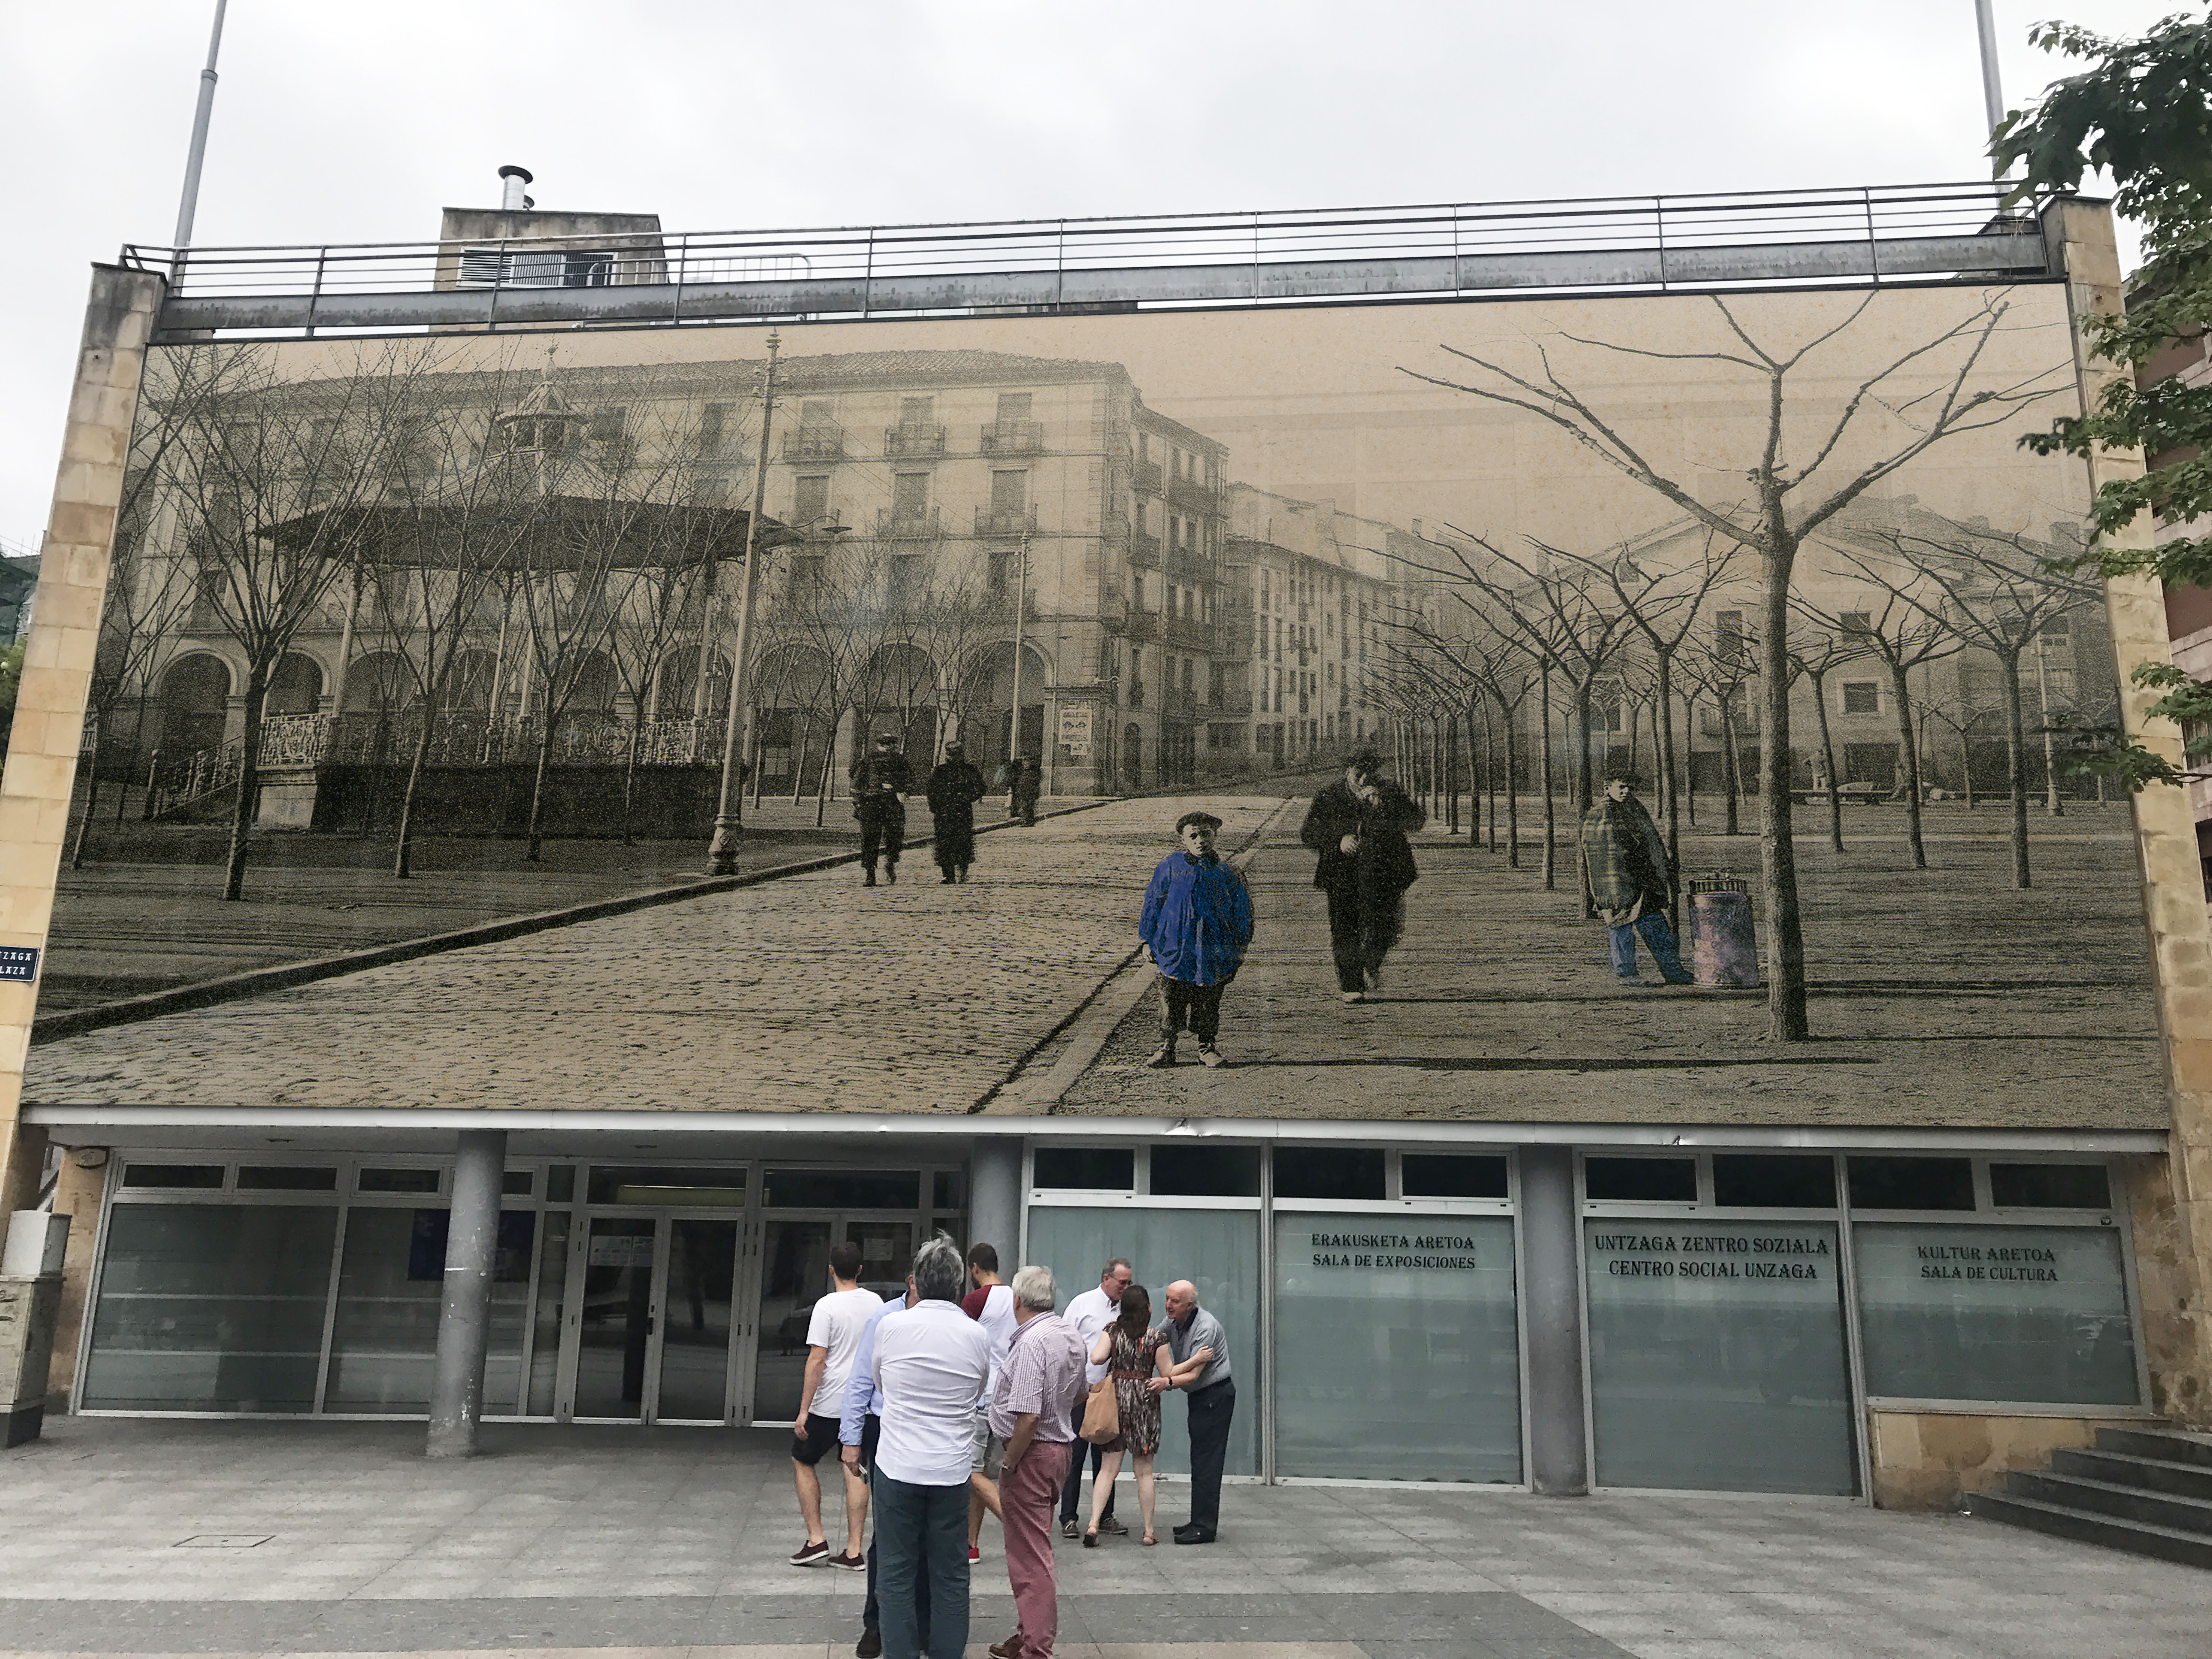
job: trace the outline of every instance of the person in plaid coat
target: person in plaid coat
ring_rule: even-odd
[[[1639,934],[1668,984],[1692,983],[1692,976],[1683,969],[1667,915],[1673,891],[1666,846],[1658,827],[1634,793],[1638,780],[1631,773],[1609,774],[1604,796],[1582,820],[1581,836],[1586,891],[1607,930],[1614,972],[1621,981],[1640,984],[1634,945]]]

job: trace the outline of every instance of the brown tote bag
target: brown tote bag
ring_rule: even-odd
[[[1103,1446],[1118,1438],[1121,1431],[1114,1378],[1109,1370],[1109,1375],[1090,1387],[1080,1430],[1082,1438],[1090,1444]]]

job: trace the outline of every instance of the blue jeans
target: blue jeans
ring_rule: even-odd
[[[1635,937],[1639,933],[1664,979],[1670,983],[1687,982],[1692,978],[1680,963],[1675,939],[1662,909],[1644,911],[1633,923],[1610,927],[1608,936],[1614,972],[1622,978],[1636,977],[1638,967],[1635,952]]]
[[[887,1659],[960,1659],[965,1652],[969,1628],[969,1573],[966,1553],[969,1486],[939,1486],[909,1484],[887,1476],[878,1468],[872,1476],[875,1546],[878,1552],[881,1632]],[[925,1581],[928,1620],[927,1643],[918,1619],[917,1587]]]

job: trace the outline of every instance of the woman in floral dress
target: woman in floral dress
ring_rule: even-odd
[[[1119,1317],[1101,1333],[1090,1354],[1091,1364],[1107,1365],[1113,1379],[1121,1431],[1115,1439],[1101,1446],[1102,1462],[1094,1486],[1089,1524],[1084,1537],[1085,1548],[1097,1547],[1099,1524],[1126,1452],[1133,1456],[1143,1529],[1142,1543],[1156,1545],[1154,1460],[1161,1432],[1160,1390],[1172,1369],[1167,1333],[1150,1327],[1151,1301],[1146,1287],[1132,1283],[1122,1292]]]

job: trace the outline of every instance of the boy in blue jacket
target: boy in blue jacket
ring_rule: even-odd
[[[1216,1046],[1222,991],[1234,976],[1254,934],[1251,900],[1244,882],[1213,850],[1221,819],[1196,811],[1179,817],[1175,829],[1182,848],[1158,865],[1144,899],[1139,926],[1140,935],[1160,973],[1161,1046],[1146,1063],[1154,1068],[1176,1065],[1177,1034],[1186,1022],[1198,1041],[1200,1061],[1211,1068],[1224,1063]]]

